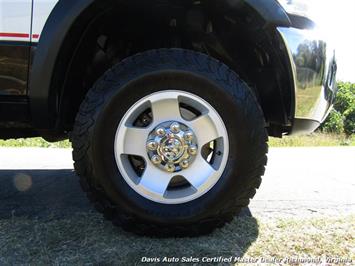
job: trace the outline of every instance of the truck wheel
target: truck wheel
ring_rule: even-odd
[[[260,184],[267,160],[267,136],[263,114],[255,97],[247,85],[232,71],[222,63],[204,54],[180,49],[161,49],[147,52],[133,56],[116,65],[99,79],[87,95],[80,108],[71,137],[76,171],[80,177],[82,186],[97,209],[115,224],[138,234],[161,236],[193,236],[208,233],[230,221],[243,207],[247,206]]]

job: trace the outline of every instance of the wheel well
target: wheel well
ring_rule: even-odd
[[[207,54],[223,62],[236,71],[241,78],[253,89],[263,109],[268,125],[270,135],[279,136],[287,131],[293,116],[294,104],[289,67],[285,59],[286,53],[280,45],[281,40],[273,27],[264,28],[265,23],[258,13],[246,4],[241,4],[232,9],[227,5],[227,1],[176,1],[154,0],[146,4],[131,2],[104,6],[95,2],[78,18],[67,35],[56,63],[51,85],[55,87],[51,96],[57,119],[56,132],[71,131],[77,111],[87,92],[96,80],[113,65],[134,54],[152,49],[177,47],[194,50]]]

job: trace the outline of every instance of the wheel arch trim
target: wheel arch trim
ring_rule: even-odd
[[[57,3],[46,22],[36,49],[35,57],[34,57],[31,71],[29,87],[29,94],[32,117],[34,125],[39,128],[49,128],[55,119],[51,119],[53,107],[52,104],[56,104],[51,100],[51,86],[53,74],[62,45],[66,38],[68,33],[74,24],[76,20],[95,0],[75,0],[77,1],[62,0]]]
[[[259,13],[260,16],[264,19],[266,23],[265,26],[273,25],[274,26],[278,26],[289,27],[291,26],[291,22],[286,12],[279,3],[275,0],[266,1],[264,0],[244,0],[246,3]]]
[[[92,5],[99,1],[91,0],[78,0],[74,1],[66,0],[61,0],[56,5],[52,11],[43,29],[35,54],[32,65],[29,83],[29,93],[30,105],[33,123],[36,128],[43,128],[47,129],[55,127],[56,116],[59,108],[53,84],[53,79],[56,66],[63,45],[66,41],[67,36],[79,17]],[[287,27],[291,24],[287,14],[277,1],[273,0],[269,1],[259,0],[244,0],[246,4],[258,13],[265,21],[265,27],[275,25]]]

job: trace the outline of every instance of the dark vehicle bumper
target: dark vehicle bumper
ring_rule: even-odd
[[[337,68],[334,49],[318,34],[316,30],[305,30],[290,28],[279,27],[278,30],[284,41],[285,46],[288,51],[290,64],[292,68],[295,99],[295,112],[294,121],[291,134],[304,133],[311,133],[322,123],[329,113],[331,109],[336,93],[336,72]]]

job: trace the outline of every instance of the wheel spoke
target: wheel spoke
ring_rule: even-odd
[[[213,182],[215,175],[216,177],[217,171],[213,169],[211,165],[206,161],[204,159],[201,155],[199,155],[188,169],[182,171],[181,174],[192,186],[198,190],[209,185],[210,182]]]
[[[146,157],[146,142],[149,131],[147,128],[125,127],[125,129],[123,133],[123,136],[118,140],[120,140],[118,144],[116,144],[123,148],[122,149],[122,154],[131,155],[135,155],[139,156]]]
[[[221,135],[216,127],[216,126],[212,118],[209,114],[204,114],[193,120],[189,123],[197,138],[200,147],[220,137],[221,137]]]
[[[144,172],[141,178],[141,180],[138,186],[144,189],[148,189],[151,193],[155,193],[161,195],[159,196],[163,197],[172,177],[171,175],[153,166],[148,163]]]
[[[179,120],[181,117],[178,99],[175,97],[170,97],[172,98],[158,99],[156,100],[151,102],[151,105],[154,123],[156,124],[167,121],[172,120]]]
[[[229,149],[228,135],[223,121],[215,109],[203,99],[196,95],[182,91],[171,90],[157,92],[144,97],[133,105],[124,116],[116,132],[115,145],[115,156],[118,168],[123,177],[132,189],[140,195],[152,201],[167,204],[178,204],[188,202],[197,198],[209,191],[217,182],[223,173],[228,159]],[[206,161],[201,152],[203,146],[217,139],[214,149],[218,156],[210,163]],[[153,118],[148,127],[144,128],[136,127],[132,120],[142,116],[149,107]],[[143,173],[139,174],[142,166],[128,156],[121,155],[133,155],[141,157],[145,162],[145,168]],[[186,104],[186,114],[192,117],[195,109],[200,115],[191,120],[181,116],[180,101],[184,112]],[[176,176],[177,185],[172,189],[168,189],[169,183]],[[180,177],[185,179],[190,186],[180,184]],[[169,166],[174,164],[175,168]]]

